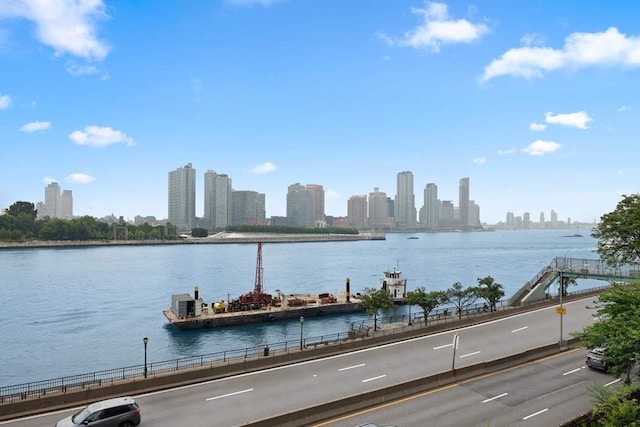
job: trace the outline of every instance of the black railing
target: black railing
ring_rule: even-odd
[[[258,346],[188,357],[148,363],[147,368],[147,377],[157,376],[187,370],[194,370],[209,367],[220,366],[246,359],[255,359],[274,355],[300,351],[300,347],[306,348],[337,343],[352,339],[348,332],[339,333],[273,343]],[[144,379],[145,365],[135,365],[128,367],[113,369],[57,378],[0,387],[0,404],[21,400],[38,398],[54,394],[58,394],[76,391],[84,389]]]

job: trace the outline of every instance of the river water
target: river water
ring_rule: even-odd
[[[300,326],[298,320],[206,330],[185,331],[169,326],[161,311],[170,305],[172,293],[192,293],[195,285],[206,302],[236,297],[253,289],[256,265],[257,244],[213,244],[203,245],[20,249],[0,249],[0,263],[2,275],[0,322],[0,386],[141,364],[144,356],[142,337],[149,337],[147,352],[150,362],[293,340],[300,336]],[[385,269],[398,267],[408,280],[408,291],[423,285],[429,290],[445,290],[458,280],[465,286],[476,286],[478,278],[491,276],[505,288],[507,298],[511,296],[555,257],[596,258],[596,241],[585,230],[582,237],[567,237],[573,230],[523,230],[517,231],[390,234],[382,241],[295,243],[263,244],[264,287],[267,292],[302,293],[342,292],[349,277],[353,294],[379,285]],[[310,337],[347,331],[351,321],[367,318],[363,313],[305,319],[304,336]],[[579,287],[594,286],[580,281]]]

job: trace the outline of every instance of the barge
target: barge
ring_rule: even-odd
[[[275,296],[264,292],[262,284],[262,243],[258,242],[258,249],[254,290],[241,296],[237,299],[230,301],[219,301],[208,304],[200,297],[198,287],[195,287],[193,296],[186,294],[172,294],[171,306],[163,311],[164,315],[171,324],[177,327],[185,329],[192,329],[238,325],[253,323],[270,322],[307,316],[316,316],[351,313],[365,310],[358,299],[351,297],[349,279],[346,279],[346,292],[336,295],[325,293],[316,295],[284,294],[278,291]]]

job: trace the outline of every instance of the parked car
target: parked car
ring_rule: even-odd
[[[586,357],[586,364],[591,368],[606,371],[608,368],[608,366],[605,355],[606,351],[606,347],[596,347],[589,351]]]
[[[73,427],[77,426],[104,427],[131,427],[139,425],[141,421],[141,415],[139,406],[132,397],[127,396],[96,402],[89,405],[78,412],[56,423],[56,427]]]

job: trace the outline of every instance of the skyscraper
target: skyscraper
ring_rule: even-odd
[[[225,174],[217,174],[215,171],[209,170],[204,174],[204,218],[206,226],[209,230],[221,229],[231,224],[232,206],[232,180]]]
[[[374,229],[387,229],[393,227],[393,220],[389,214],[389,205],[387,196],[385,192],[380,192],[378,187],[374,187],[374,192],[369,193],[369,226]]]
[[[357,229],[362,229],[367,227],[367,195],[354,195],[349,198],[348,203],[348,211],[347,215],[349,225]]]
[[[61,190],[59,184],[56,182],[50,182],[45,189],[45,216],[52,218],[60,218],[62,209],[61,202]]]
[[[437,188],[436,184],[432,183],[428,183],[425,188],[424,193],[424,216],[422,219],[422,223],[426,228],[431,230],[439,228],[439,219],[438,206],[439,208],[437,193]]]
[[[190,230],[194,228],[195,220],[195,190],[196,180],[195,175],[196,171],[192,168],[192,164],[190,163],[182,167],[168,173],[168,221],[182,230]]]
[[[325,193],[322,185],[312,184],[307,184],[306,187],[310,194],[311,210],[311,219],[314,226],[325,223]]]
[[[73,199],[71,190],[63,190],[60,199],[60,217],[67,220],[71,220],[73,217]]]
[[[254,191],[238,191],[234,190],[231,197],[232,205],[231,225],[243,225],[247,224],[252,225],[262,225],[266,224],[265,202],[265,194]]]
[[[470,198],[469,183],[469,178],[468,177],[460,179],[459,184],[459,203],[460,225],[460,229],[464,230],[469,228],[470,224],[469,219],[469,202]]]
[[[311,209],[311,194],[305,187],[299,183],[295,183],[288,187],[286,212],[287,210],[287,221],[290,226],[309,227],[313,225]]]
[[[413,228],[416,224],[416,217],[415,196],[413,190],[413,172],[405,171],[397,174],[397,190],[395,200],[395,222],[397,228]]]

